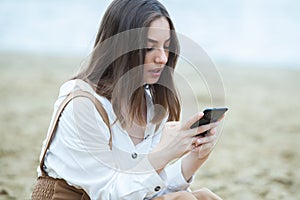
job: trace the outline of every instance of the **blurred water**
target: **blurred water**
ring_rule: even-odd
[[[191,38],[205,49],[212,59],[217,62],[251,63],[300,67],[300,11],[300,1],[292,0],[233,0],[221,1],[189,0],[162,0],[163,4],[167,7],[176,26],[177,31]],[[110,1],[105,0],[9,0],[0,0],[0,51],[15,51],[62,54],[76,54],[85,55],[90,52],[102,16]]]

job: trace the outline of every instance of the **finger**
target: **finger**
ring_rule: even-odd
[[[198,138],[196,137],[192,137],[192,144],[194,147],[198,146]]]
[[[212,135],[210,136],[203,137],[201,138],[196,138],[198,139],[194,142],[195,144],[195,146],[199,146],[209,143],[215,143],[217,138],[217,135]]]
[[[199,134],[214,128],[218,126],[219,124],[219,122],[214,122],[209,124],[203,125],[198,127],[197,130],[198,134]]]
[[[212,143],[207,143],[205,144],[204,144],[194,147],[193,151],[197,151],[202,154],[207,151],[207,153],[211,152],[212,151],[214,146],[216,145]]]
[[[205,135],[207,136],[216,135],[217,133],[217,128],[216,127],[211,129],[207,132],[209,133]]]
[[[190,129],[190,128],[195,122],[203,117],[204,113],[203,112],[199,112],[201,113],[198,113],[193,116],[186,122],[182,124],[181,128],[182,130],[186,130]]]

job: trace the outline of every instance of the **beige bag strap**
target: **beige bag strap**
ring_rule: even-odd
[[[80,90],[76,90],[78,91],[71,92],[64,100],[59,107],[57,111],[50,129],[50,134],[47,140],[42,159],[41,158],[40,167],[43,176],[47,175],[46,174],[43,168],[46,154],[47,151],[55,134],[55,131],[57,127],[59,119],[60,116],[67,104],[73,99],[77,97],[84,97],[88,98],[94,102],[97,110],[103,119],[105,123],[108,127],[110,132],[110,137],[109,142],[110,150],[112,147],[112,137],[109,120],[107,113],[99,100],[97,100],[91,93],[84,91]]]

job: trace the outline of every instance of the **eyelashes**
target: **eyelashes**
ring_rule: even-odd
[[[147,50],[145,51],[150,52],[154,50],[158,48],[153,47],[150,47],[145,49]],[[168,51],[170,48],[169,46],[164,46],[164,49]]]
[[[151,47],[150,48],[146,48],[146,51],[149,52],[153,51],[155,49]]]

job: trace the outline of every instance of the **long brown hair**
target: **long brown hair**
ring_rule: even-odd
[[[110,5],[103,17],[96,39],[89,63],[86,67],[73,78],[78,78],[90,83],[98,94],[105,97],[111,101],[115,113],[122,126],[126,126],[134,121],[140,125],[146,125],[145,109],[146,105],[145,92],[143,86],[143,67],[146,51],[147,26],[148,28],[151,22],[158,18],[165,17],[168,21],[171,29],[170,34],[171,35],[169,55],[167,63],[161,75],[160,79],[157,84],[150,85],[150,90],[152,94],[154,103],[163,107],[166,112],[161,112],[161,109],[157,109],[156,115],[151,122],[158,123],[168,113],[168,121],[173,120],[179,120],[180,116],[180,104],[177,92],[176,92],[173,79],[173,73],[177,60],[179,52],[179,45],[174,26],[167,11],[163,5],[156,0],[114,0]]]

